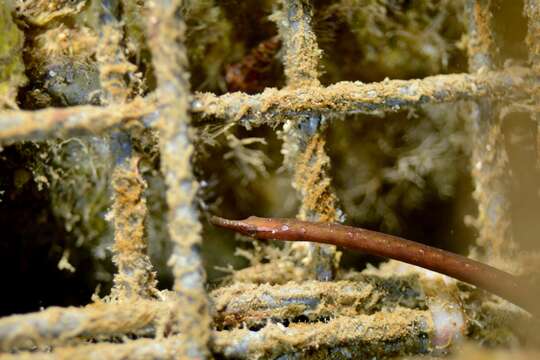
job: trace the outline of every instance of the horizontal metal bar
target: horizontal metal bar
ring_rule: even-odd
[[[0,319],[0,351],[8,351],[14,348],[29,348],[35,346],[65,343],[78,337],[90,337],[100,335],[112,335],[129,333],[152,324],[167,306],[163,302],[144,300],[134,300],[117,303],[95,303],[81,308],[73,307],[62,308],[58,307],[51,307],[43,311],[29,314],[8,316]]]
[[[499,71],[483,72],[475,74],[452,74],[431,76],[423,79],[407,80],[387,80],[380,82],[365,84],[361,82],[341,82],[325,87],[286,88],[282,89],[268,88],[262,93],[253,95],[237,92],[218,96],[211,93],[197,93],[192,102],[192,111],[202,117],[227,121],[240,121],[247,126],[272,121],[279,121],[303,114],[321,113],[325,115],[338,115],[350,113],[379,113],[383,111],[395,111],[405,107],[414,106],[426,103],[444,103],[470,99],[503,97],[510,99],[526,96],[538,82],[537,75],[529,69],[521,67],[514,67]]]
[[[241,121],[247,126],[270,121],[280,121],[295,116],[317,112],[328,116],[351,113],[379,113],[383,111],[395,111],[400,109],[425,103],[441,103],[467,99],[476,99],[484,97],[514,99],[525,97],[534,90],[538,82],[538,75],[528,68],[515,67],[500,71],[495,71],[476,74],[455,74],[431,76],[420,80],[390,80],[376,83],[342,82],[326,87],[308,87],[293,89],[285,88],[281,90],[270,88],[255,96],[237,92],[218,96],[211,93],[199,93],[194,96],[191,105],[192,112],[204,118],[212,118],[227,121]],[[153,124],[158,117],[159,106],[152,95],[143,99],[137,99],[129,103],[112,107],[80,106],[65,108],[50,108],[34,111],[22,111],[12,110],[0,112],[0,143],[27,140],[42,140],[47,138],[73,136],[104,131],[130,120],[143,118],[149,124]]]
[[[238,329],[227,331],[214,332],[211,343],[211,347],[214,352],[222,354],[227,358],[244,359],[276,358],[283,355],[291,355],[293,359],[327,358],[361,358],[384,357],[416,353],[427,353],[430,348],[430,335],[432,331],[432,323],[431,314],[427,311],[404,309],[398,309],[393,312],[379,312],[373,315],[362,315],[354,317],[337,317],[327,322],[311,323],[299,323],[291,324],[287,327],[280,324],[270,324],[257,331],[245,329]]]
[[[139,98],[127,104],[115,104],[109,107],[103,107],[87,105],[64,108],[49,108],[33,111],[20,111],[16,110],[0,111],[0,143],[28,140],[43,140],[49,138],[75,136],[83,134],[98,133],[131,120],[140,119],[146,116],[150,117],[157,109],[156,104],[147,97],[146,99]]]
[[[282,322],[294,319],[302,315],[313,321],[340,315],[350,316],[375,312],[383,308],[389,309],[398,305],[412,308],[425,307],[421,285],[417,280],[409,277],[382,278],[375,276],[370,276],[352,281],[323,282],[315,280],[281,285],[236,284],[214,290],[210,295],[212,305],[211,314],[215,325],[219,328],[226,326],[259,325],[266,323],[269,318]],[[5,317],[0,319],[0,352],[43,345],[56,345],[67,344],[74,339],[103,335],[109,335],[133,332],[146,326],[153,334],[155,322],[167,314],[169,304],[163,301],[139,299],[127,299],[117,303],[95,303],[81,308],[73,307],[62,308],[52,307],[40,312]]]
[[[212,352],[221,354],[228,358],[246,359],[261,358],[274,358],[278,355],[290,353],[301,354],[312,354],[316,351],[328,351],[349,354],[364,358],[382,355],[394,355],[412,353],[426,353],[430,347],[430,334],[432,330],[432,322],[430,313],[426,311],[403,309],[398,309],[393,312],[380,312],[373,315],[364,315],[353,317],[340,316],[327,322],[290,324],[287,328],[280,324],[269,324],[260,330],[236,329],[229,331],[213,331],[211,339]],[[104,343],[96,344],[82,344],[77,346],[59,347],[49,352],[23,352],[1,355],[2,360],[67,359],[121,359],[125,360],[142,359],[162,359],[185,358],[190,355],[186,338],[183,335],[158,339],[140,339],[119,344]]]
[[[154,360],[183,359],[187,358],[189,349],[185,345],[185,339],[177,336],[161,339],[140,339],[119,344],[106,343],[82,345],[70,347],[57,348],[50,352],[25,352],[0,356],[2,360],[68,360],[75,359],[82,360],[101,359],[114,360],[118,359],[125,360],[141,360],[152,359]]]
[[[213,317],[214,323],[218,328],[243,326],[257,326],[265,324],[270,319],[279,322],[285,322],[294,320],[300,317],[310,321],[314,321],[339,316],[353,316],[373,313],[383,308],[389,309],[398,305],[415,308],[422,308],[426,305],[422,295],[423,291],[419,282],[410,277],[398,277],[390,279],[371,277],[356,281],[337,281],[333,282],[315,281],[306,281],[302,283],[289,283],[282,285],[236,283],[230,286],[220,288],[210,293],[213,301]]]

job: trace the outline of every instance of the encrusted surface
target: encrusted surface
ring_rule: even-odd
[[[159,88],[158,92],[164,108],[160,113],[159,123],[162,170],[167,188],[167,203],[169,208],[168,221],[170,237],[173,244],[173,251],[169,262],[175,279],[173,288],[177,295],[176,307],[177,313],[171,322],[169,331],[174,334],[180,333],[187,341],[182,349],[195,358],[206,357],[210,321],[207,304],[207,297],[204,285],[205,276],[200,255],[201,237],[201,228],[195,203],[198,184],[193,174],[191,163],[193,148],[190,131],[190,118],[188,113],[189,89],[186,54],[182,43],[184,28],[183,22],[177,17],[181,1],[160,1],[152,4],[150,18],[148,24],[148,41],[153,54],[153,61]]]
[[[209,124],[225,135],[229,148],[223,160],[239,159],[269,178],[264,150],[245,146],[271,144],[276,140],[267,135],[281,125],[283,165],[292,175],[288,181],[300,199],[299,218],[326,221],[343,221],[340,200],[345,210],[370,212],[375,205],[383,218],[395,211],[411,211],[400,198],[398,185],[409,180],[423,193],[430,176],[441,195],[456,183],[454,171],[441,180],[448,166],[466,146],[457,120],[445,128],[440,113],[459,100],[472,101],[472,172],[478,209],[479,245],[487,249],[487,260],[509,256],[515,247],[509,232],[506,158],[502,126],[494,101],[520,101],[519,111],[538,112],[532,100],[538,97],[538,2],[526,1],[530,68],[515,60],[497,69],[490,0],[469,1],[463,14],[461,2],[319,1],[295,0],[234,2],[175,0],[131,1],[65,1],[17,0],[13,20],[6,4],[0,5],[0,25],[7,36],[0,41],[0,106],[11,110],[0,111],[0,143],[7,146],[15,142],[66,138],[65,145],[80,141],[75,136],[106,133],[93,140],[104,152],[87,156],[85,169],[99,158],[110,171],[112,198],[103,185],[95,191],[110,204],[110,218],[116,232],[112,258],[118,269],[111,294],[84,307],[48,308],[43,311],[0,318],[0,347],[3,358],[99,359],[246,358],[382,358],[412,354],[443,354],[465,337],[487,345],[525,346],[529,334],[536,332],[528,314],[502,300],[437,275],[392,262],[359,273],[342,270],[339,253],[333,248],[307,244],[283,249],[267,248],[267,257],[256,260],[210,292],[206,287],[201,247],[203,234],[198,208],[211,211],[220,206],[206,203],[203,193],[222,179],[219,173],[203,179],[194,156],[200,142],[215,140],[196,127]],[[397,160],[385,165],[383,180],[374,179],[350,189],[351,199],[338,199],[332,187],[331,144],[331,122],[352,114],[369,114],[371,119],[392,112],[404,124],[389,126],[381,137],[364,116],[349,116],[342,124],[345,129],[351,121],[365,121],[367,131],[348,134]],[[148,211],[157,195],[146,190],[161,166],[164,184],[158,185],[168,203],[156,212],[167,219],[172,255],[169,262],[174,282],[172,292],[156,290],[155,275],[147,253]],[[259,94],[218,93],[233,85],[225,76],[232,67],[241,72],[235,80],[251,77],[247,89],[264,89]],[[268,88],[262,75],[282,59],[286,87]],[[32,167],[35,182],[54,192],[78,168],[57,178],[54,188]],[[467,47],[470,73],[440,74],[458,68],[459,53]],[[249,130],[262,124],[275,127],[260,137],[245,137],[237,124]],[[260,178],[246,171],[239,186],[245,195]],[[14,180],[19,190],[32,181],[26,169],[18,169]],[[358,174],[366,175],[374,159],[357,157]],[[337,149],[350,158],[357,155],[345,140]],[[469,15],[469,34],[460,34],[460,18]],[[188,57],[195,90],[211,90],[217,93],[190,93]],[[361,72],[377,82],[344,81]],[[69,252],[64,254],[57,267],[70,270]],[[260,32],[245,31],[241,24],[256,24]],[[92,175],[104,185],[110,181],[98,171]],[[419,205],[418,192],[408,192],[412,204]],[[481,356],[470,349],[455,357]],[[69,164],[85,159],[79,151]],[[383,79],[382,73],[396,75],[394,80]],[[25,70],[31,82],[23,89]],[[406,80],[415,74],[435,76]],[[78,213],[62,207],[74,220]],[[405,138],[389,144],[390,136]],[[443,35],[449,21],[456,22]],[[241,208],[241,196],[233,206]],[[221,247],[212,250],[220,258]],[[411,143],[419,145],[408,154]],[[410,126],[410,131],[394,131]]]
[[[345,280],[330,282],[309,281],[299,284],[292,282],[283,285],[253,284],[238,283],[215,290],[211,294],[213,301],[213,314],[214,324],[219,328],[244,325],[250,327],[263,325],[269,318],[277,322],[294,322],[300,317],[306,321],[315,322],[338,316],[345,316],[354,317],[358,315],[375,313],[382,308],[391,308],[399,304],[412,308],[424,308],[422,297],[422,289],[412,278],[398,282],[402,293],[392,292],[392,288],[399,285],[391,280],[375,277],[364,277],[355,281]]]
[[[40,26],[46,25],[46,24],[59,17],[75,14],[81,11],[86,4],[87,0],[51,0],[53,1],[45,0],[15,0],[17,15],[32,24]]]
[[[150,325],[156,326],[161,311],[165,315],[163,304],[156,301],[151,301],[136,299],[117,303],[110,303],[98,302],[82,308],[70,307],[66,308],[52,307],[38,313],[11,316],[0,319],[0,350],[5,351],[15,348],[21,349],[43,348],[47,345],[59,345],[80,342],[93,337],[106,336],[115,336],[132,332]]]
[[[218,332],[212,337],[213,348],[228,357],[244,359],[271,359],[280,356],[305,359],[314,358],[350,358],[369,358],[381,356],[393,356],[411,353],[423,353],[429,351],[429,336],[431,324],[430,316],[425,311],[404,309],[399,309],[393,312],[379,312],[373,315],[363,315],[352,317],[337,316],[326,323],[308,324],[292,324],[287,327],[279,324],[271,324],[256,332],[245,329],[238,329],[226,332]]]
[[[250,126],[250,120],[255,120],[254,124],[266,121],[286,119],[292,115],[307,114],[319,112],[323,115],[332,115],[350,113],[379,113],[383,111],[396,111],[404,107],[427,103],[445,103],[470,99],[506,97],[510,100],[514,97],[527,96],[522,92],[535,87],[536,81],[532,72],[525,68],[510,68],[499,72],[491,71],[474,74],[459,74],[437,75],[415,80],[391,80],[364,84],[360,82],[341,82],[325,87],[286,88],[282,89],[267,88],[262,93],[252,96],[242,93],[232,93],[219,96],[209,93],[196,94],[191,110],[206,117],[232,121],[239,121]]]
[[[330,162],[325,150],[325,131],[326,125],[320,114],[313,113],[306,116],[293,116],[284,123],[282,130],[278,133],[283,142],[281,151],[284,157],[283,163],[292,173],[292,185],[300,198],[301,205],[297,217],[302,220],[310,220],[327,222],[340,220],[337,200],[331,188],[331,183],[328,173]],[[305,86],[315,87],[319,86],[319,60],[321,53],[311,27],[312,19],[312,9],[309,1],[291,0],[283,0],[281,10],[273,13],[273,19],[277,23],[285,51],[284,63],[288,89]],[[296,258],[302,262],[310,277],[320,280],[332,280],[335,270],[338,260],[335,246],[304,243],[291,245]]]
[[[496,104],[487,99],[479,99],[471,112],[471,135],[474,139],[472,143],[471,166],[475,189],[473,195],[478,204],[478,215],[474,221],[479,233],[477,243],[486,253],[485,261],[496,263],[500,266],[500,259],[504,258],[509,259],[515,255],[516,245],[512,238],[510,219],[509,178],[507,165],[508,159],[504,143],[504,137],[502,131],[502,123],[498,113]],[[469,68],[471,74],[494,69],[494,56],[496,51],[490,24],[491,19],[490,0],[475,1],[469,0],[466,7],[468,14],[469,40],[468,44]]]
[[[142,194],[147,186],[138,169],[139,158],[135,157],[130,157],[126,164],[121,164],[117,166],[112,175],[112,185],[114,192],[112,210],[110,216],[115,228],[115,239],[113,260],[118,269],[114,279],[115,286],[112,297],[124,298],[135,297],[147,298],[156,294],[156,281],[150,260],[147,253],[147,244],[144,224],[147,214],[146,201]]]

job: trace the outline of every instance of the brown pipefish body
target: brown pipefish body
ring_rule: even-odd
[[[225,75],[225,79],[227,86],[228,92],[240,91],[252,94],[263,91],[265,87],[265,80],[268,80],[269,71],[275,59],[275,55],[282,45],[279,36],[274,36],[260,43],[254,48],[238,63],[227,65]]]
[[[359,250],[369,254],[390,258],[401,261],[440,273],[481,288],[508,300],[532,313],[538,313],[533,301],[527,296],[528,290],[519,278],[490,266],[457,254],[394,236],[364,229],[332,223],[316,223],[293,219],[263,218],[252,216],[244,220],[229,220],[214,216],[210,219],[214,225],[229,229],[258,239],[296,241],[306,241],[331,244],[350,249]]]

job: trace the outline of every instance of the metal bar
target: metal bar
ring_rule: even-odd
[[[169,217],[168,221],[170,237],[173,242],[173,253],[169,261],[175,279],[174,290],[177,294],[176,315],[170,322],[171,334],[181,334],[186,338],[185,346],[190,358],[204,358],[208,355],[207,345],[210,334],[210,319],[205,288],[205,275],[200,253],[201,243],[201,227],[195,202],[198,184],[193,174],[191,159],[193,151],[190,134],[189,97],[189,85],[187,69],[187,58],[183,44],[185,24],[178,16],[181,0],[162,0],[152,2],[150,8],[151,12],[148,24],[148,43],[151,50],[158,87],[157,91],[161,102],[164,106],[158,126],[160,137],[161,163],[167,189],[166,197],[169,210]]]
[[[474,100],[482,98],[505,98],[510,100],[528,97],[538,86],[538,76],[528,68],[514,67],[498,71],[488,71],[471,74],[453,74],[437,75],[415,80],[387,80],[380,82],[366,84],[359,82],[341,82],[325,87],[312,87],[276,89],[270,88],[259,94],[253,95],[237,92],[218,96],[211,93],[196,93],[190,110],[204,118],[225,121],[238,121],[248,127],[263,123],[283,121],[298,115],[308,116],[315,113],[325,116],[359,113],[380,114],[384,111],[397,111],[403,108],[429,103],[451,103],[460,100]]]
[[[228,358],[246,359],[263,358],[274,358],[283,354],[294,354],[308,358],[314,354],[340,353],[345,356],[366,358],[376,356],[402,355],[410,353],[426,353],[430,348],[430,335],[433,331],[431,315],[428,311],[405,309],[400,308],[393,312],[379,312],[373,315],[362,315],[354,317],[339,316],[326,323],[295,323],[285,327],[280,324],[269,324],[260,330],[236,329],[229,331],[213,331],[211,343],[212,351]],[[183,335],[159,339],[140,339],[119,344],[106,343],[81,345],[70,347],[58,347],[49,352],[23,352],[12,354],[4,354],[0,356],[2,360],[67,359],[156,359],[189,358],[193,357],[187,344],[192,340]],[[299,354],[298,349],[303,349]]]
[[[473,195],[478,205],[478,216],[474,222],[479,232],[477,242],[486,252],[486,262],[492,262],[499,258],[504,257],[511,258],[516,246],[512,238],[510,218],[510,207],[507,166],[508,159],[505,148],[500,118],[494,108],[494,104],[489,98],[477,99],[476,107],[471,114],[472,130],[472,174],[475,189]],[[490,0],[468,0],[466,4],[466,14],[468,14],[469,40],[468,52],[470,72],[478,74],[494,68],[493,59],[495,46],[490,25],[491,15],[490,8]]]
[[[111,12],[110,6],[111,2],[104,2],[100,14],[100,40],[97,47],[96,58],[99,66],[100,76],[100,83],[103,90],[103,94],[100,101],[104,104],[117,103],[124,103],[131,94],[132,90],[129,83],[125,79],[133,79],[137,67],[126,59],[122,44],[123,34],[121,25]]]
[[[211,293],[214,324],[219,328],[227,327],[260,326],[266,324],[269,318],[276,322],[291,322],[300,317],[311,322],[324,320],[338,316],[352,316],[374,313],[382,308],[389,309],[394,308],[400,305],[411,308],[421,308],[425,306],[424,300],[419,297],[423,292],[422,287],[418,281],[410,277],[384,278],[373,276],[366,276],[355,281],[346,281],[324,282],[312,280],[301,283],[289,283],[281,285],[236,283],[232,285],[217,289]]]
[[[349,316],[373,313],[383,307],[389,309],[399,305],[411,308],[424,307],[424,301],[421,297],[422,287],[416,278],[407,277],[387,278],[376,276],[364,276],[353,281],[326,282],[310,281],[299,284],[270,285],[238,284],[220,288],[211,293],[213,322],[217,327],[246,325],[250,326],[265,324],[270,317],[276,321],[293,320],[299,316],[304,316],[313,321],[338,315]],[[167,296],[165,301],[138,299],[128,299],[119,303],[95,303],[82,308],[70,307],[64,308],[52,307],[40,312],[11,316],[0,319],[0,350],[4,351],[48,345],[65,345],[75,340],[91,337],[123,334],[149,327],[149,333],[155,333],[159,324],[166,320],[172,309],[170,300]]]
[[[324,131],[327,125],[319,113],[314,113],[306,116],[292,116],[284,123],[282,131],[278,133],[283,141],[282,150],[284,157],[283,163],[292,173],[292,185],[301,200],[301,205],[297,217],[303,220],[340,221],[340,211],[337,207],[337,199],[331,188],[331,180],[328,175],[330,160],[324,148],[325,144]],[[284,57],[285,74],[287,79],[287,88],[312,87],[319,87],[318,70],[321,51],[318,47],[316,37],[311,27],[312,17],[312,8],[308,0],[282,0],[282,10],[272,14],[277,23],[285,52]],[[336,246],[309,243],[308,242],[289,245],[293,250],[293,256],[305,267],[307,277],[327,281],[333,279],[337,263]]]
[[[152,360],[183,359],[188,358],[189,354],[178,349],[185,349],[185,339],[178,336],[162,339],[140,339],[119,344],[104,343],[98,344],[89,344],[70,347],[57,348],[50,352],[25,352],[0,356],[1,360],[69,360],[73,359],[88,360],[98,359],[117,360],[141,360],[154,359]]]
[[[56,137],[61,138],[77,136],[84,134],[95,134],[126,123],[132,120],[138,120],[146,116],[152,118],[158,109],[154,101],[148,99],[136,98],[131,103],[114,105],[109,107],[103,107],[86,105],[66,108],[50,108],[34,111],[6,111],[0,112],[0,143],[30,140],[42,140]]]
[[[147,241],[144,229],[144,224],[147,214],[146,200],[143,195],[147,185],[138,170],[139,157],[132,151],[130,135],[125,131],[121,130],[112,133],[108,139],[116,159],[112,176],[113,201],[112,208],[108,215],[109,219],[114,225],[114,232],[113,261],[118,269],[113,280],[114,285],[110,297],[115,301],[122,301],[126,298],[133,297],[149,298],[157,294],[155,274],[147,252]],[[110,2],[105,2],[101,8],[100,21],[100,40],[96,53],[96,59],[99,66],[100,82],[102,89],[101,101],[105,104],[124,104],[133,91],[126,79],[133,79],[136,66],[127,61],[121,42],[123,37],[122,28],[112,13]]]
[[[43,312],[0,319],[0,349],[76,342],[85,337],[124,335],[158,322],[155,329],[158,339],[142,339],[121,344],[97,344],[58,348],[46,353],[23,353],[0,356],[7,359],[38,358],[78,358],[141,359],[200,358],[208,356],[207,343],[210,337],[208,309],[200,254],[201,228],[194,203],[197,186],[190,163],[192,149],[188,109],[202,117],[241,122],[247,127],[266,122],[286,122],[297,136],[288,144],[308,154],[303,157],[291,157],[290,163],[296,170],[295,181],[304,201],[300,217],[337,216],[335,197],[321,210],[320,194],[327,193],[330,182],[326,174],[329,161],[324,151],[324,119],[349,113],[381,113],[421,104],[476,100],[480,106],[474,116],[476,146],[473,160],[482,227],[481,236],[487,240],[488,229],[498,236],[509,229],[505,219],[508,204],[497,177],[504,173],[504,149],[501,145],[500,128],[490,110],[492,98],[503,97],[508,100],[527,98],[537,90],[539,41],[528,35],[534,71],[516,67],[498,71],[492,70],[488,1],[468,2],[471,17],[469,50],[472,74],[439,75],[419,80],[394,80],[377,83],[343,82],[324,88],[318,82],[318,63],[320,51],[310,25],[309,2],[302,0],[281,1],[285,9],[282,36],[284,40],[286,73],[290,85],[282,90],[268,89],[258,95],[235,93],[223,95],[197,94],[190,103],[185,52],[182,45],[183,25],[178,18],[180,0],[157,0],[150,3],[148,38],[157,75],[159,105],[150,97],[123,104],[129,92],[121,83],[125,72],[119,37],[113,32],[105,35],[101,62],[110,66],[102,67],[101,80],[107,91],[104,102],[113,105],[109,107],[79,106],[74,108],[0,112],[0,143],[101,132],[133,120],[159,118],[162,164],[168,188],[167,199],[170,210],[170,233],[175,246],[171,263],[175,277],[175,303],[142,300],[92,304],[84,308],[49,308]],[[270,324],[258,331],[243,329],[213,332],[211,344],[215,353],[239,358],[274,357],[282,354],[308,357],[319,354],[355,357],[424,352],[429,350],[433,318],[428,311],[404,309],[370,315],[361,313],[378,309],[379,301],[396,301],[371,283],[353,284],[346,282],[325,283],[313,281],[300,284],[276,286],[238,284],[214,291],[216,324],[235,326],[241,323],[259,326],[272,315],[284,323],[302,315],[311,320],[340,315],[326,323],[294,324]],[[145,186],[132,159],[117,168],[113,184],[116,188],[113,210],[119,232],[116,247],[126,247],[117,253],[115,260],[120,268],[120,287],[135,293],[152,282],[149,261],[138,262],[144,252],[143,222],[145,211],[141,195]],[[530,34],[537,31],[538,1],[529,0]],[[304,174],[316,174],[310,180],[303,179]],[[331,307],[339,303],[339,312]],[[115,51],[106,54],[107,47]]]
[[[290,282],[301,283],[307,279],[306,273],[306,269],[300,266],[289,256],[284,256],[279,258],[279,267],[274,262],[262,263],[257,263],[242,269],[240,269],[231,274],[231,279],[233,283],[264,284],[283,284]]]
[[[167,313],[164,303],[139,299],[131,301],[125,301],[121,303],[95,303],[82,308],[72,307],[63,308],[52,307],[39,312],[21,315],[14,315],[6,317],[0,319],[0,350],[7,351],[17,348],[24,348],[29,349],[36,346],[59,344],[64,344],[77,338],[86,338],[101,335],[116,335],[129,333],[153,324]]]
[[[375,358],[402,355],[413,353],[427,353],[430,348],[430,335],[432,331],[432,324],[431,315],[427,311],[404,309],[399,309],[393,313],[382,311],[372,315],[362,315],[354,317],[337,317],[325,323],[299,323],[291,324],[287,327],[280,324],[269,324],[256,332],[246,329],[238,329],[214,333],[212,340],[212,350],[227,357],[238,359],[245,359],[276,358],[290,354],[293,359],[326,358],[332,355],[347,358]]]
[[[536,73],[540,73],[540,21],[539,23],[540,15],[540,1],[536,0],[527,0],[525,3],[525,13],[528,19],[528,31],[526,41],[529,51],[529,61],[533,69]],[[537,142],[536,140],[537,156],[536,165],[539,169],[540,167],[540,111],[537,110],[531,114],[533,120],[537,122]],[[534,98],[534,104],[539,110],[540,100],[540,96],[537,94]]]
[[[219,332],[214,334],[216,354],[230,355],[240,354],[237,358],[274,358],[291,348],[297,348],[307,343],[312,346],[308,351],[302,352],[287,351],[295,359],[311,359],[317,355],[327,358],[372,358],[378,354],[385,358],[389,354],[415,354],[428,352],[430,347],[426,326],[420,322],[425,319],[421,314],[411,313],[419,323],[412,321],[404,321],[401,313],[399,321],[395,326],[386,322],[374,327],[372,320],[365,327],[359,319],[339,318],[333,325],[344,325],[343,331],[352,330],[349,336],[330,335],[326,326],[321,334],[296,328],[289,332],[283,327],[276,329],[280,325],[274,325],[257,338],[257,332],[244,330],[234,331],[230,337],[226,332]],[[182,339],[171,338],[161,340],[141,339],[120,344],[94,344],[65,348],[60,348],[48,353],[30,353],[6,354],[1,356],[1,360],[58,360],[85,359],[134,360],[182,358],[186,354],[174,352],[182,346]],[[524,360],[538,358],[540,353],[532,349],[508,352],[508,350],[482,350],[472,347],[456,348],[457,353],[451,359],[469,359],[484,355],[488,358]],[[298,345],[289,337],[300,332],[313,335],[313,340],[309,342],[305,335],[298,339]],[[333,341],[332,346],[313,346],[323,336]],[[383,338],[377,338],[383,325],[389,325]],[[257,341],[263,344],[263,349],[256,351],[255,346]],[[276,343],[279,347],[273,350],[269,347]],[[395,335],[390,334],[396,329]],[[240,347],[246,345],[245,350]],[[364,328],[366,334],[362,335]],[[248,335],[242,340],[244,334]],[[343,343],[337,342],[344,339]]]
[[[540,1],[536,0],[525,0],[525,13],[528,19],[528,31],[526,39],[526,43],[529,49],[529,60],[533,69],[537,72],[540,72],[540,22],[538,21],[540,18]]]
[[[147,241],[144,229],[144,224],[147,214],[146,198],[142,195],[146,187],[146,182],[139,173],[138,167],[139,159],[135,156],[131,156],[116,165],[112,177],[112,186],[114,191],[112,208],[109,215],[114,225],[114,233],[113,260],[118,270],[113,279],[114,285],[111,295],[113,299],[120,300],[131,297],[151,298],[157,295],[157,283],[156,276],[147,252]],[[115,137],[120,137],[126,134],[120,134]]]
[[[384,111],[396,111],[406,107],[415,106],[426,103],[448,103],[460,100],[473,100],[483,98],[497,98],[504,97],[510,100],[527,98],[538,88],[538,75],[529,69],[516,67],[498,71],[490,71],[474,74],[461,74],[437,75],[418,80],[389,80],[378,83],[342,82],[324,88],[266,89],[262,94],[248,95],[244,93],[231,93],[220,96],[210,93],[197,93],[191,104],[191,111],[203,117],[227,121],[239,121],[247,127],[267,122],[283,121],[295,115],[309,115],[315,112],[328,117],[335,115],[355,113],[380,113]],[[159,115],[159,106],[155,94],[143,98],[137,98],[126,104],[104,107],[86,105],[66,108],[50,108],[34,111],[0,111],[0,143],[28,140],[41,140],[53,137],[65,137],[97,133],[119,126],[131,120],[138,120],[142,118],[151,125]]]
[[[465,13],[467,17],[467,23],[469,35],[468,44],[469,72],[475,73],[481,70],[494,70],[493,59],[496,49],[491,27],[491,20],[492,16],[490,8],[491,0],[468,0],[465,4]]]
[[[312,8],[309,0],[280,0],[281,9],[275,12],[272,16],[278,27],[280,36],[282,40],[285,52],[284,57],[284,64],[288,87],[296,88],[310,86],[319,86],[319,62],[322,52],[318,47],[316,36],[311,27],[312,15]]]

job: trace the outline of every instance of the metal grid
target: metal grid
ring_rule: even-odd
[[[174,247],[170,263],[175,279],[173,292],[157,292],[142,230],[147,208],[142,193],[146,184],[137,171],[137,154],[126,152],[118,159],[112,182],[114,192],[112,218],[115,228],[114,261],[118,268],[111,296],[82,308],[50,308],[38,313],[0,318],[0,351],[20,351],[1,355],[1,359],[48,358],[168,359],[173,358],[206,358],[212,353],[237,358],[274,357],[283,354],[315,355],[335,358],[427,352],[430,347],[429,338],[433,324],[429,311],[403,308],[380,312],[385,301],[418,302],[419,282],[413,278],[399,286],[405,291],[394,299],[383,291],[386,279],[354,279],[332,282],[335,260],[335,248],[301,244],[295,251],[311,260],[305,267],[310,281],[299,284],[272,285],[237,284],[210,293],[212,308],[204,286],[204,274],[200,256],[201,228],[195,204],[197,185],[190,163],[193,147],[190,138],[191,115],[223,122],[238,122],[247,127],[268,123],[285,123],[282,135],[287,164],[293,171],[293,186],[302,198],[299,218],[339,222],[341,214],[327,174],[329,161],[324,149],[324,130],[328,120],[352,113],[382,113],[429,103],[451,103],[460,100],[475,100],[477,105],[474,121],[473,175],[479,211],[480,246],[496,249],[495,257],[513,244],[509,238],[508,199],[500,174],[504,169],[506,159],[500,136],[500,122],[491,109],[491,100],[497,98],[512,100],[529,99],[537,93],[537,75],[539,54],[538,27],[539,1],[527,0],[525,11],[530,20],[528,41],[532,68],[513,67],[495,69],[491,60],[492,44],[487,0],[468,1],[470,73],[431,76],[420,80],[386,80],[379,83],[341,82],[323,88],[317,80],[320,52],[311,25],[311,6],[308,0],[279,0],[278,28],[285,52],[284,61],[287,86],[282,89],[267,89],[259,94],[230,93],[220,96],[207,93],[190,94],[187,76],[187,61],[183,40],[184,24],[177,14],[182,0],[154,0],[149,5],[147,40],[152,53],[159,88],[153,94],[126,102],[126,88],[122,78],[133,67],[125,59],[119,45],[120,29],[116,22],[104,16],[101,39],[108,43],[98,53],[104,106],[78,106],[60,109],[52,108],[36,111],[5,111],[0,114],[0,141],[4,143],[113,131],[120,144],[125,141],[122,129],[134,120],[159,129],[162,169],[168,189],[169,231]],[[307,313],[313,321],[333,317],[330,321],[284,325],[267,323],[269,318],[286,321]],[[257,331],[240,328],[241,324],[262,327]],[[136,340],[127,340],[126,334],[136,335]],[[89,343],[90,337],[104,342]]]

